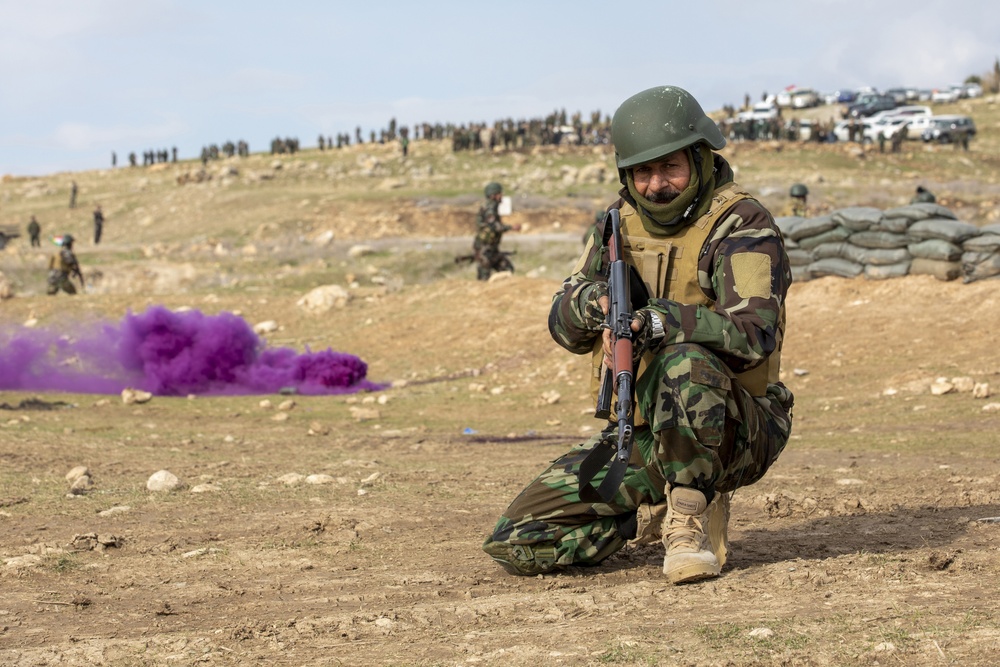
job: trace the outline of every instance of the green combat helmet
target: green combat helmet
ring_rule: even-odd
[[[726,141],[715,122],[706,115],[701,106],[690,93],[676,86],[659,86],[641,92],[627,99],[615,112],[611,126],[611,139],[614,146],[616,163],[622,177],[625,170],[640,164],[652,161],[701,142],[705,143],[715,150],[720,150],[726,145]]]
[[[489,183],[485,186],[484,191],[486,197],[490,197],[496,195],[501,194],[503,190],[502,185],[499,183],[494,181]]]
[[[64,234],[61,238],[60,245],[67,247],[71,247],[74,241],[74,237],[70,234]]]
[[[792,197],[805,197],[809,194],[808,189],[805,185],[800,183],[797,183],[790,187],[789,195]]]

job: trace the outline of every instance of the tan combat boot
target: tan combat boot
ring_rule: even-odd
[[[671,583],[678,584],[719,576],[722,565],[715,552],[721,547],[723,560],[725,557],[725,528],[713,530],[710,518],[721,519],[725,523],[729,516],[721,515],[716,506],[710,511],[704,494],[696,489],[675,486],[668,495],[668,512],[663,524],[663,542],[666,548],[664,571]],[[721,542],[714,550],[709,538],[710,534]],[[726,498],[717,493],[715,499]]]

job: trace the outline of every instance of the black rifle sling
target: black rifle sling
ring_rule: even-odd
[[[613,434],[613,430],[610,426],[602,433],[603,437],[587,455],[581,463],[578,474],[579,484],[579,496],[582,501],[590,503],[609,502],[613,496],[621,482],[621,478],[610,493],[612,497],[604,498],[605,484],[612,473],[611,469],[599,488],[595,488],[592,483],[595,477],[606,465],[616,453],[615,438]],[[621,476],[623,480],[625,470],[621,470]]]

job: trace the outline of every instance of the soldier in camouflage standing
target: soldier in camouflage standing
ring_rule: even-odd
[[[496,182],[490,182],[485,187],[484,191],[486,200],[479,210],[476,223],[477,230],[475,235],[473,248],[477,265],[477,279],[482,280],[488,280],[492,272],[507,271],[513,271],[513,267],[507,255],[499,250],[503,234],[508,231],[520,231],[520,225],[510,226],[502,223],[498,210],[502,197],[502,185]]]
[[[71,277],[75,276],[81,281],[81,289],[84,285],[84,280],[76,257],[72,250],[74,239],[72,235],[66,233],[60,241],[61,249],[58,253],[51,256],[49,262],[49,269],[47,291],[47,295],[56,295],[60,289],[71,295],[77,294],[77,290],[71,281]]]
[[[635,446],[626,476],[610,502],[587,503],[580,499],[579,464],[594,447],[606,446],[602,433],[571,449],[525,488],[502,515],[482,549],[511,574],[535,575],[570,565],[596,565],[631,541],[649,542],[661,539],[665,547],[664,572],[670,582],[678,584],[718,576],[726,560],[729,499],[736,489],[758,482],[786,446],[791,428],[792,394],[777,380],[784,321],[784,302],[792,276],[780,234],[769,212],[734,181],[732,168],[716,151],[727,142],[690,93],[671,85],[643,91],[623,102],[612,120],[611,132],[622,188],[613,207],[620,211],[624,259],[631,269],[633,286],[644,286],[646,295],[633,294],[636,383]],[[592,383],[595,394],[610,354],[610,334],[602,328],[608,308],[608,231],[602,222],[588,242],[574,270],[553,299],[548,322],[553,339],[572,353],[592,355]],[[606,422],[603,432],[616,436],[617,422]],[[604,470],[592,480],[596,486],[604,477]]]
[[[807,200],[809,192],[807,186],[801,183],[797,183],[790,187],[789,194],[790,199],[782,212],[783,216],[787,217],[791,216],[798,217],[808,217],[808,209]]]
[[[40,237],[41,229],[39,222],[37,220],[35,215],[32,215],[27,226],[27,230],[29,235],[31,247],[41,247]]]

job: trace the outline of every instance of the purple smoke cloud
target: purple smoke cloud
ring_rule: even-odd
[[[167,396],[195,394],[224,395],[268,394],[291,388],[300,394],[323,395],[375,390],[385,387],[366,380],[367,365],[356,356],[329,350],[300,354],[289,348],[268,348],[243,319],[229,312],[211,316],[196,311],[174,312],[162,307],[153,307],[140,314],[128,313],[120,324],[99,323],[64,334],[38,329],[19,327],[0,329],[0,390],[48,390],[84,393],[115,394],[128,386]]]

